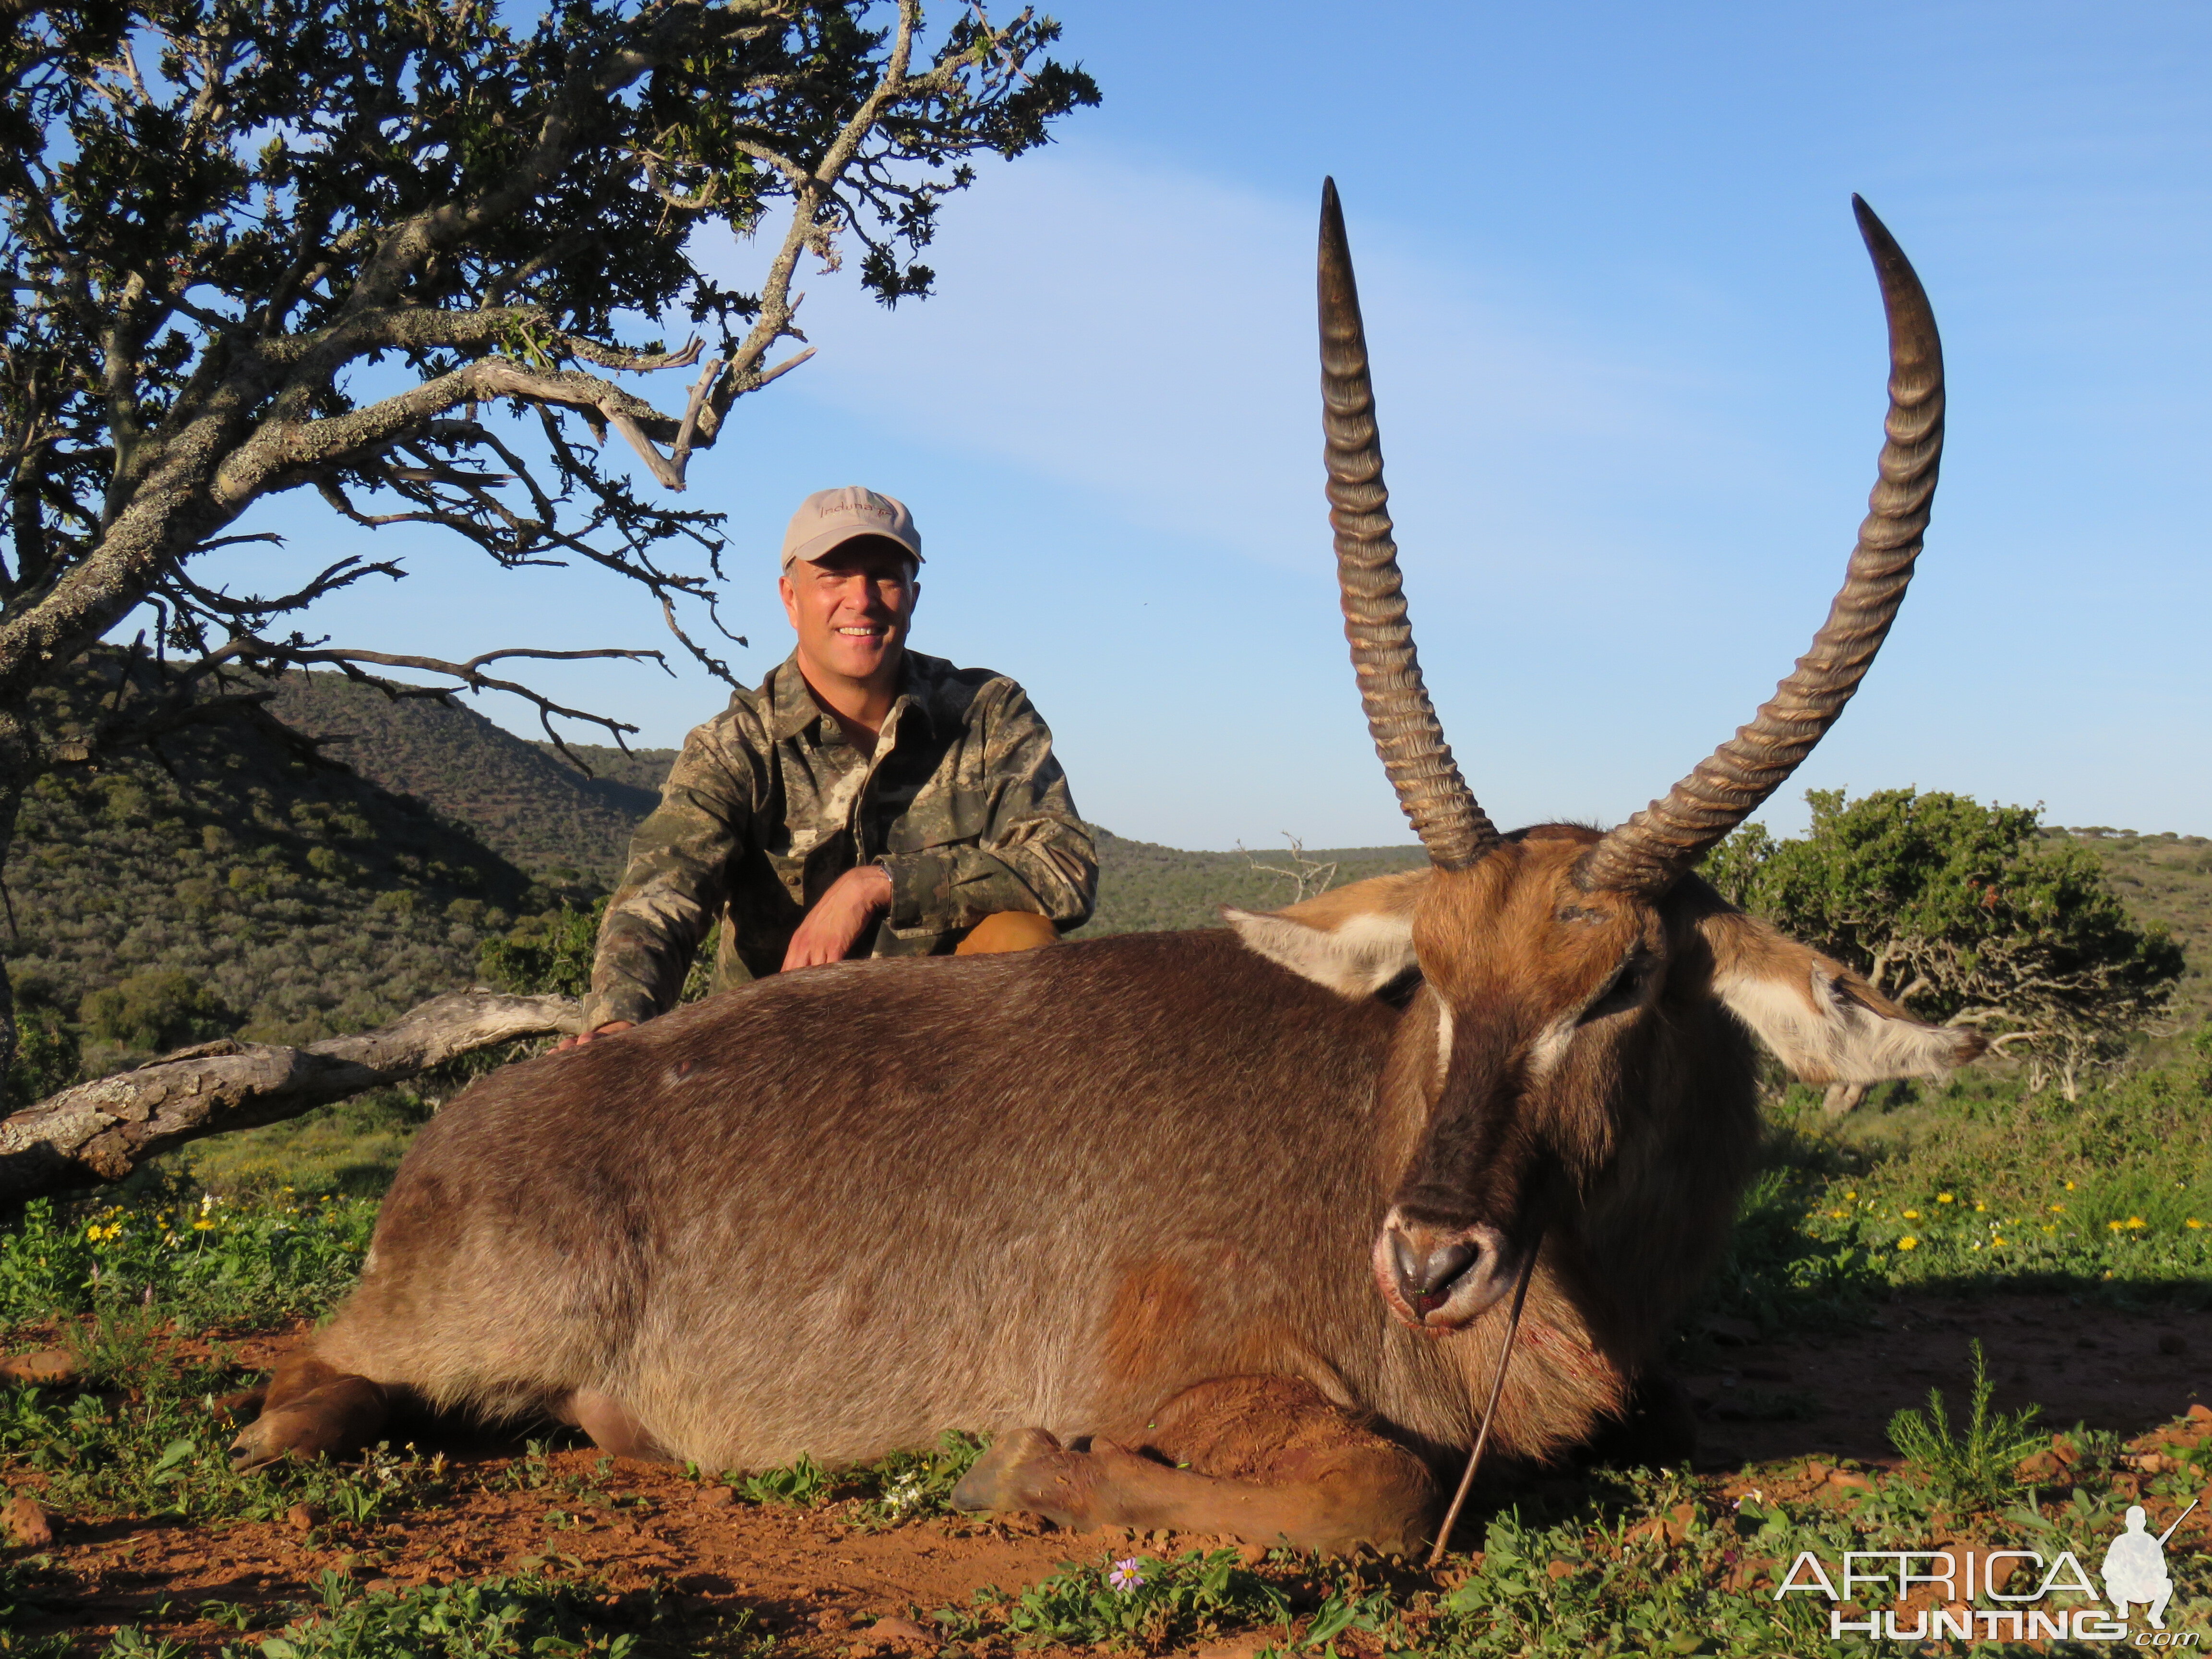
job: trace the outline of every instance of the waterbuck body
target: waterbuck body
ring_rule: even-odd
[[[1084,1524],[1172,1526],[1325,1547],[1407,1548],[1434,1528],[1438,1468],[1474,1439],[1486,1381],[1513,1354],[1489,1431],[1501,1451],[1547,1456],[1624,1416],[1661,1338],[1719,1253],[1755,1148],[1753,1035],[1808,1082],[1939,1074],[1979,1052],[1978,1036],[1917,1022],[1850,971],[1723,903],[1691,866],[1781,783],[1842,709],[1893,619],[1921,543],[1942,441],[1942,358],[1924,294],[1887,233],[1858,204],[1890,318],[1891,407],[1880,479],[1829,621],[1759,714],[1664,797],[1610,832],[1555,824],[1501,836],[1462,780],[1421,685],[1389,527],[1356,294],[1333,186],[1324,193],[1320,293],[1329,487],[1347,632],[1372,734],[1431,865],[1197,933],[1137,935],[1008,955],[847,963],[770,979],[477,1083],[417,1137],[386,1200],[359,1288],[331,1326],[280,1368],[236,1451],[243,1462],[357,1443],[398,1404],[573,1421],[610,1449],[733,1468],[866,1459],[963,1428],[995,1436],[954,1500]],[[1517,1347],[1504,1299],[1528,1287]]]

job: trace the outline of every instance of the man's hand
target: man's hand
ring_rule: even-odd
[[[566,1036],[556,1042],[550,1052],[558,1053],[570,1049],[599,1038],[633,1028],[634,1023],[623,1019],[605,1023],[590,1030]]]
[[[791,942],[781,968],[782,971],[844,960],[870,921],[889,909],[893,894],[890,873],[878,865],[856,867],[839,878],[807,913]]]

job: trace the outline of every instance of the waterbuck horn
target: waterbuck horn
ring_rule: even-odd
[[[1576,876],[1583,890],[1612,890],[1656,894],[1754,811],[1786,780],[1838,718],[1887,636],[1914,570],[1936,487],[1943,434],[1944,397],[1941,344],[1931,308],[1918,278],[1890,234],[1863,201],[1854,196],[1854,210],[1881,284],[1890,339],[1889,409],[1878,475],[1841,589],[1808,651],[1749,722],[1661,799],[1611,831],[1583,857]]]
[[[1324,181],[1318,254],[1318,293],[1327,475],[1346,631],[1372,738],[1400,802],[1435,866],[1449,871],[1468,868],[1499,842],[1498,833],[1476,802],[1458,770],[1425,686],[1412,637],[1390,522],[1364,330],[1340,206],[1333,179]]]

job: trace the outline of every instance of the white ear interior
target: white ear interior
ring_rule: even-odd
[[[1224,906],[1221,914],[1247,947],[1295,973],[1349,999],[1371,997],[1418,966],[1413,944],[1413,903],[1428,872],[1416,871],[1357,883],[1277,912],[1255,913]]]
[[[1808,951],[1814,964],[1806,974],[1723,973],[1716,978],[1715,989],[1726,1006],[1755,1032],[1798,1078],[1810,1083],[1871,1084],[1900,1078],[1940,1076],[1972,1060],[1984,1046],[1978,1036],[1881,1012],[1855,994],[1833,965]]]

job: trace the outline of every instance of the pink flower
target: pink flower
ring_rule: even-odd
[[[1128,1593],[1141,1586],[1146,1581],[1139,1570],[1139,1561],[1136,1557],[1115,1561],[1108,1577],[1111,1588],[1119,1592]]]

